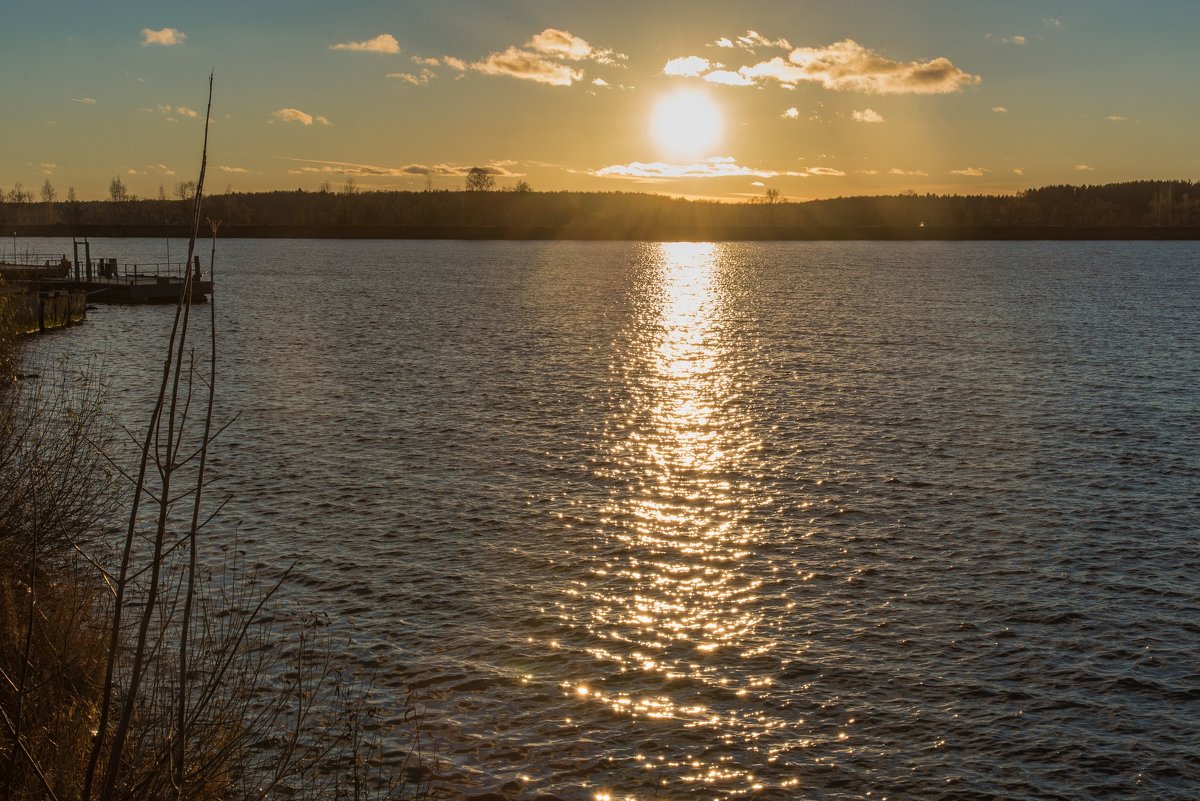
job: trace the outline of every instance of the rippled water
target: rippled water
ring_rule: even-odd
[[[1200,247],[1190,243],[870,243],[738,244],[227,241],[221,244],[219,284],[224,413],[242,413],[215,464],[247,548],[264,564],[298,563],[288,602],[320,608],[355,638],[349,657],[378,678],[384,708],[398,714],[406,687],[417,688],[453,792],[579,798],[1195,799],[1200,784]],[[34,358],[98,353],[109,377],[114,411],[132,425],[145,416],[169,312],[161,308],[96,308],[85,326],[35,341]],[[95,244],[94,253],[131,259],[162,256],[162,242],[119,240]]]

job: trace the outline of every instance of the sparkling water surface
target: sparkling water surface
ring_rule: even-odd
[[[252,559],[274,569],[296,562],[284,601],[319,611],[353,639],[345,656],[374,678],[384,716],[398,717],[408,688],[426,705],[426,745],[436,745],[450,794],[594,799],[1195,799],[1200,793],[1200,245],[1193,243],[535,243],[225,240],[217,250],[222,416],[241,413],[215,458],[216,492],[233,494],[221,531],[236,530]],[[84,326],[31,341],[30,359],[100,360],[115,416],[134,428],[149,414],[171,310],[97,306]],[[97,240],[93,255],[162,261],[163,240]],[[29,241],[35,251],[62,249],[61,240]]]

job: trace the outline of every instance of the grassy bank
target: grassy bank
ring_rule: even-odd
[[[415,731],[379,731],[367,710],[364,688],[331,656],[341,644],[326,642],[304,616],[279,607],[273,599],[288,575],[286,566],[273,566],[270,580],[243,565],[233,529],[219,525],[222,501],[208,498],[207,458],[221,428],[212,413],[218,379],[215,328],[196,341],[190,304],[181,304],[170,328],[157,402],[140,430],[121,432],[105,416],[103,388],[94,371],[74,372],[60,366],[38,366],[38,376],[22,375],[19,342],[0,308],[0,800],[233,799],[406,798],[428,796],[429,787],[413,782],[410,758],[383,759],[383,737],[414,743]]]

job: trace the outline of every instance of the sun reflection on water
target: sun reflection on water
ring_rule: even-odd
[[[627,397],[604,433],[610,458],[603,473],[615,488],[603,512],[603,553],[583,594],[591,600],[592,657],[622,673],[636,671],[649,680],[649,689],[631,693],[609,674],[607,688],[600,682],[583,682],[563,688],[584,702],[604,704],[617,714],[692,729],[738,731],[751,712],[723,700],[745,698],[747,691],[761,691],[769,681],[728,670],[729,663],[763,651],[763,639],[755,635],[760,616],[756,604],[762,581],[745,565],[753,556],[759,532],[748,518],[755,500],[746,461],[761,447],[752,434],[744,403],[745,357],[729,337],[727,292],[724,286],[719,246],[709,243],[663,243],[643,278],[640,311],[619,365]],[[705,783],[749,782],[748,771],[716,760],[673,762],[681,781]]]

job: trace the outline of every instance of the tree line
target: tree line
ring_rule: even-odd
[[[457,228],[521,231],[593,231],[615,235],[650,231],[797,230],[820,228],[1093,228],[1200,228],[1200,184],[1187,181],[1141,181],[1085,186],[1057,185],[1031,189],[1012,195],[947,195],[906,193],[898,195],[845,197],[799,202],[784,201],[776,190],[744,203],[684,199],[652,194],[620,192],[535,192],[526,182],[506,191],[496,191],[491,176],[468,174],[466,191],[366,191],[349,179],[338,192],[326,184],[318,191],[227,192],[206,198],[206,214],[228,227],[312,229],[335,235],[339,229]],[[113,179],[107,201],[78,201],[72,187],[63,201],[47,179],[37,200],[18,183],[7,193],[0,192],[0,225],[133,226],[172,226],[187,222],[193,183],[179,182],[169,196],[162,187],[157,198],[134,198],[118,177]]]

